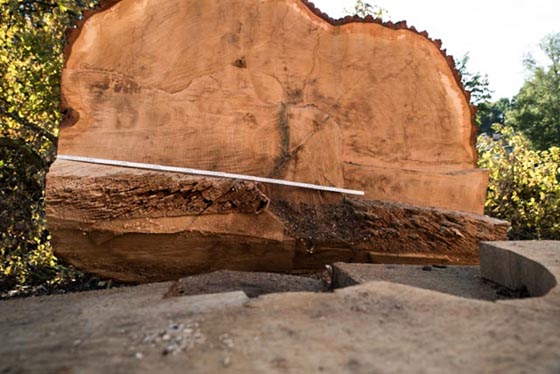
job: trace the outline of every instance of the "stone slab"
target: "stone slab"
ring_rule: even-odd
[[[166,294],[170,296],[197,295],[201,294],[242,291],[249,297],[256,297],[264,294],[284,292],[322,292],[327,290],[328,286],[320,280],[307,277],[273,273],[257,272],[218,271],[210,273],[187,277],[173,283]]]
[[[544,296],[558,284],[554,273],[560,274],[560,241],[518,241],[516,242],[482,242],[480,247],[481,265],[481,272],[483,277],[494,281],[512,288],[527,287],[532,296]]]
[[[335,263],[333,267],[333,284],[335,288],[341,288],[373,281],[384,281],[402,284],[425,289],[432,290],[461,297],[493,301],[503,297],[500,293],[501,289],[496,285],[482,279],[479,266],[448,266],[444,267],[438,266],[396,265]]]
[[[557,307],[558,285],[542,296],[524,299],[492,302],[472,299],[385,281],[374,281],[326,293],[303,292],[268,294],[249,300],[241,293],[163,298],[171,283],[67,295],[0,301],[0,373],[100,373],[219,373],[223,372],[242,373],[391,373],[395,372],[440,373],[502,372],[515,373],[558,373],[560,369],[560,311]],[[558,251],[555,243],[547,253],[518,245],[506,244],[503,248],[539,263],[558,280],[560,276],[555,260]],[[493,245],[498,250],[502,243]]]

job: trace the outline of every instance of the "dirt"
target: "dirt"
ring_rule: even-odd
[[[83,273],[69,266],[66,271],[62,276],[62,280],[55,283],[51,283],[47,282],[40,284],[20,286],[15,288],[11,287],[7,287],[0,283],[0,300],[38,296],[57,295],[98,290],[103,290],[126,286],[126,284],[109,279],[104,279],[92,274]]]

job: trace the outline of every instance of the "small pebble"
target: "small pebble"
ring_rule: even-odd
[[[135,354],[135,358],[140,360],[143,359],[144,355],[140,352],[136,352]]]
[[[227,334],[222,334],[219,338],[220,342],[227,348],[229,349],[233,348],[234,344],[233,339],[226,333]]]

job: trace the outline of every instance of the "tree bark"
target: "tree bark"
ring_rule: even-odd
[[[223,269],[253,271],[291,272],[297,270],[321,269],[326,264],[340,261],[353,262],[377,262],[380,254],[386,255],[383,262],[404,262],[412,256],[415,263],[473,264],[478,262],[478,242],[505,239],[509,225],[505,222],[474,214],[388,202],[347,199],[338,202],[318,204],[272,200],[264,193],[265,187],[254,183],[228,179],[206,178],[177,174],[87,164],[58,160],[53,165],[47,180],[47,211],[53,246],[58,256],[82,269],[124,282],[143,282],[176,279],[186,275]]]

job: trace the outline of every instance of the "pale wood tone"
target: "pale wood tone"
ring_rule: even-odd
[[[62,82],[63,103],[68,112],[66,126],[61,131],[59,153],[171,165],[272,177],[349,188],[364,188],[367,199],[382,199],[482,214],[487,178],[486,172],[475,168],[476,151],[472,143],[471,111],[466,97],[448,61],[437,45],[424,36],[408,29],[397,30],[375,23],[350,23],[335,27],[318,16],[299,0],[183,0],[147,1],[123,0],[90,17],[73,36],[73,42],[67,50]],[[307,196],[293,191],[278,198],[301,200]],[[318,192],[312,199],[322,201]]]

